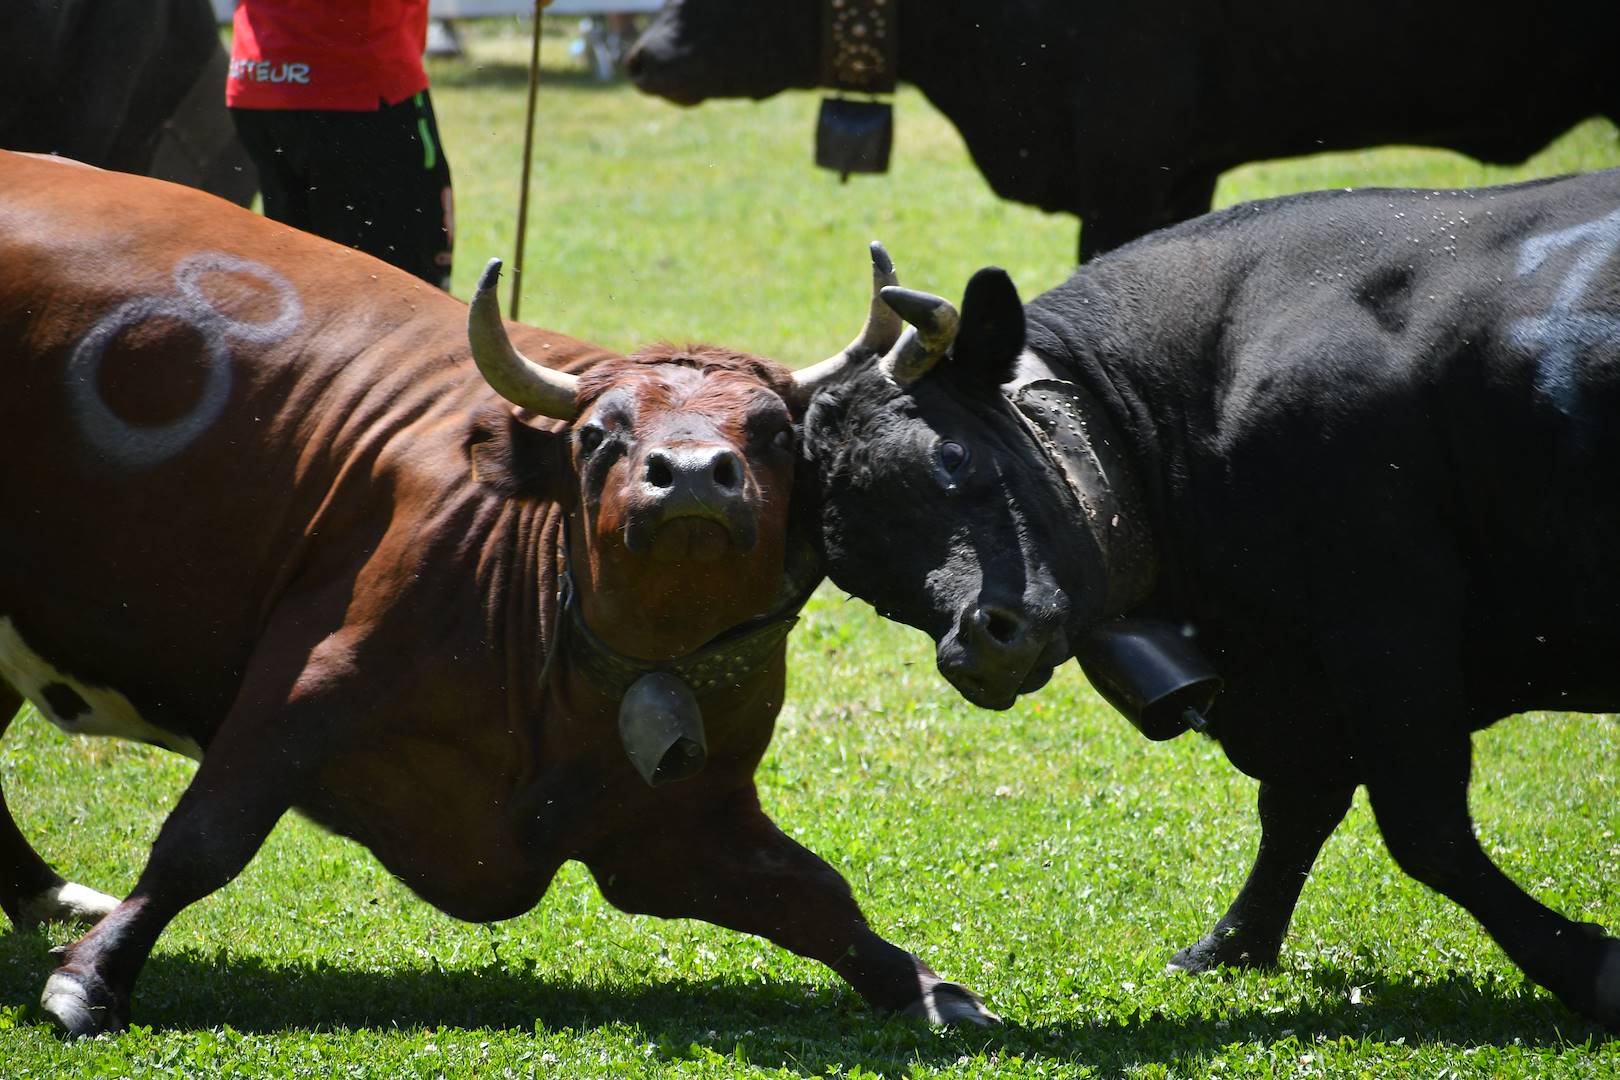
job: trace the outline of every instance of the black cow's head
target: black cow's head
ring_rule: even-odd
[[[817,85],[820,49],[819,4],[814,0],[669,0],[625,60],[627,71],[640,89],[683,105],[693,105],[712,97],[765,98],[790,88],[809,88]]]
[[[1008,276],[998,269],[985,269],[970,280],[959,316],[945,301],[893,287],[883,288],[882,298],[914,324],[886,354],[851,355],[800,374],[815,386],[803,427],[804,484],[814,490],[826,571],[840,587],[871,602],[879,613],[923,630],[936,639],[938,668],[967,699],[986,708],[1007,708],[1019,694],[1038,689],[1071,653],[1067,630],[1092,616],[1074,607],[1095,602],[1101,568],[1065,537],[1069,498],[1001,391],[1024,348],[1023,306]]]

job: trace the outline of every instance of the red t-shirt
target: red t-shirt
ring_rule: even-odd
[[[376,110],[381,103],[396,104],[429,86],[423,64],[429,0],[237,0],[230,70],[226,86],[226,105],[239,108],[274,109]]]

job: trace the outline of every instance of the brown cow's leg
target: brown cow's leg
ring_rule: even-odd
[[[339,697],[346,690],[362,690],[347,675],[346,639],[335,633],[329,639],[336,660],[324,657],[320,646],[312,653],[301,630],[290,640],[267,634],[235,705],[206,749],[205,757],[188,787],[162,827],[135,888],[123,902],[66,952],[61,966],[46,980],[41,1008],[73,1036],[120,1029],[128,1023],[130,995],[135,980],[162,930],[185,907],[224,886],[239,873],[334,750],[335,719],[357,711]],[[305,613],[309,625],[325,627],[332,623]]]
[[[116,899],[63,879],[37,854],[18,828],[0,791],[0,906],[18,930],[28,931],[47,921],[73,921],[93,923],[117,905]],[[4,734],[22,706],[22,696],[0,679],[0,737]]]
[[[163,928],[185,907],[224,886],[243,869],[289,806],[288,786],[293,778],[278,772],[275,752],[258,745],[251,754],[209,753],[182,798],[161,829],[144,870],[128,898],[67,951],[62,963],[45,985],[41,1007],[71,1035],[85,1035],[123,1028],[127,1024],[131,988]]]
[[[690,819],[661,821],[656,831],[618,838],[612,850],[593,852],[585,859],[605,897],[622,910],[665,917],[695,918],[764,937],[796,953],[824,962],[842,976],[875,1008],[918,1016],[936,1023],[986,1024],[996,1020],[970,989],[942,980],[917,957],[887,942],[871,931],[843,878],[824,861],[780,832],[761,810],[751,785]]]

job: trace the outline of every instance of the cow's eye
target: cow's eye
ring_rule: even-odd
[[[588,454],[595,450],[602,442],[604,438],[604,431],[599,427],[593,425],[578,429],[575,438],[581,453]]]
[[[782,428],[773,438],[771,446],[782,451],[790,450],[794,443],[794,431],[790,426]]]
[[[938,455],[941,466],[947,474],[956,475],[966,464],[969,457],[968,449],[961,444],[954,441],[945,440],[940,443],[938,449]]]

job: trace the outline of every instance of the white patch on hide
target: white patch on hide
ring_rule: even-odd
[[[1025,347],[1020,353],[1014,365],[1013,376],[1008,385],[1013,387],[1036,379],[1047,378],[1051,376],[1050,370],[1032,349]]]
[[[192,739],[160,729],[143,718],[124,695],[110,688],[94,686],[79,681],[57,670],[26,644],[9,617],[0,616],[0,677],[31,701],[42,715],[64,731],[74,734],[112,736],[157,745],[200,761],[203,755],[200,746]],[[60,685],[79,695],[87,706],[86,710],[73,717],[58,716],[47,699],[46,688]]]

